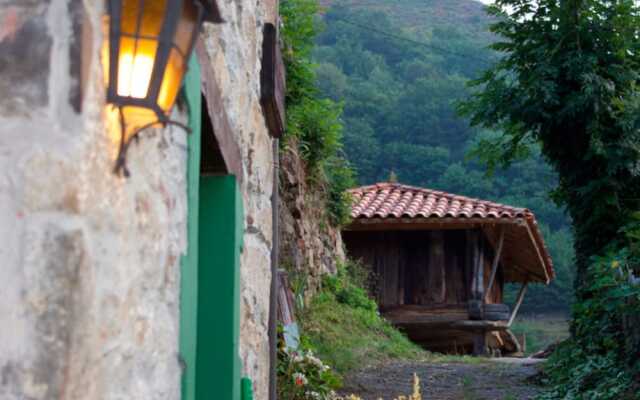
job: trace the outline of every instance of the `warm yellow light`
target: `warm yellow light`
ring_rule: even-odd
[[[131,53],[127,54],[121,54],[119,58],[119,66],[118,95],[139,98],[146,98],[153,70],[154,58],[146,54],[138,54],[134,57]]]

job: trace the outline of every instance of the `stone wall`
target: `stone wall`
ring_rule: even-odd
[[[129,151],[130,180],[119,177],[112,172],[117,150],[117,126],[112,125],[104,103],[105,96],[100,60],[102,1],[58,0],[5,0],[0,2],[0,203],[0,327],[0,398],[4,400],[69,399],[179,399],[181,369],[178,356],[179,320],[179,259],[185,248],[186,211],[186,134],[178,128],[148,132]],[[186,114],[178,109],[173,117],[185,121]],[[88,35],[81,42],[79,32]]]
[[[273,141],[269,135],[260,104],[260,79],[262,39],[263,26],[265,22],[273,22],[277,8],[275,0],[266,1],[252,0],[248,1],[218,1],[225,24],[207,26],[204,35],[204,43],[212,65],[202,67],[212,69],[220,89],[231,130],[241,152],[242,176],[241,189],[244,201],[245,221],[244,249],[241,258],[240,353],[243,368],[242,373],[253,380],[256,399],[268,399],[269,359],[268,324],[271,271],[272,226],[273,158],[272,147]]]
[[[321,279],[324,274],[332,274],[336,272],[338,262],[344,261],[345,255],[340,230],[332,226],[327,214],[326,197],[324,191],[308,184],[304,164],[298,153],[294,150],[297,146],[292,142],[282,153],[281,158],[280,190],[282,202],[280,210],[280,247],[281,266],[286,270],[306,279],[306,288],[305,295],[307,299],[317,292],[321,283]]]
[[[75,0],[0,0],[0,137],[0,294],[0,398],[4,400],[41,399],[179,399],[181,372],[178,351],[179,329],[179,260],[185,249],[187,204],[186,195],[187,146],[185,133],[180,128],[150,131],[131,147],[127,160],[132,176],[128,180],[112,174],[119,138],[115,115],[107,111],[100,59],[102,2]],[[212,64],[200,66],[214,71],[233,133],[241,151],[242,185],[245,213],[245,244],[241,262],[241,356],[244,375],[254,380],[255,399],[267,399],[269,354],[267,336],[272,228],[271,201],[273,178],[272,140],[268,135],[259,102],[262,25],[275,19],[276,1],[218,1],[225,24],[206,26],[202,39]],[[186,121],[186,111],[179,104],[173,118]]]

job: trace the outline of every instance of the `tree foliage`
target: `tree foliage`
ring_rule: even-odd
[[[629,210],[637,209],[639,189],[638,168],[639,143],[637,89],[640,43],[637,39],[640,17],[633,0],[608,1],[596,0],[544,0],[538,1],[500,0],[488,10],[500,20],[492,25],[492,30],[500,39],[492,47],[505,55],[500,62],[474,83],[480,91],[461,108],[471,118],[474,124],[501,130],[504,135],[481,143],[487,158],[499,164],[509,164],[534,142],[539,142],[544,155],[560,176],[555,198],[564,204],[572,217],[579,277],[585,277],[589,258],[598,253],[615,238],[617,231],[627,222]],[[512,10],[509,14],[503,11],[506,6]]]
[[[561,346],[552,359],[547,371],[551,388],[543,397],[549,399],[636,399],[640,372],[637,355],[640,350],[637,340],[639,326],[636,317],[640,309],[640,286],[633,276],[638,273],[638,224],[626,226],[638,205],[640,186],[638,163],[640,152],[638,85],[640,61],[640,10],[633,0],[498,0],[489,10],[499,20],[491,26],[499,40],[492,48],[505,54],[501,61],[474,83],[479,92],[461,107],[474,124],[501,130],[504,135],[482,142],[480,149],[485,158],[496,165],[506,165],[529,151],[531,143],[540,143],[542,153],[558,173],[559,183],[554,195],[567,209],[572,217],[578,273],[575,287],[577,300],[573,308],[572,338]]]
[[[342,154],[342,123],[340,119],[342,106],[329,98],[323,98],[317,90],[317,81],[316,66],[310,59],[315,45],[314,41],[319,29],[315,19],[320,9],[317,0],[283,0],[280,4],[280,12],[283,21],[282,34],[285,46],[284,58],[287,72],[287,127],[284,144],[295,143],[306,164],[309,181],[317,188],[325,191],[330,219],[336,225],[348,223],[350,207],[349,197],[345,195],[345,190],[353,186],[355,181],[352,169]]]

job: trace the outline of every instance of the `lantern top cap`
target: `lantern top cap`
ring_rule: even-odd
[[[203,7],[205,11],[205,15],[204,17],[205,21],[213,23],[220,23],[225,22],[221,16],[219,8],[216,0],[199,0]]]

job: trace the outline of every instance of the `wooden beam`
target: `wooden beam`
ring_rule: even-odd
[[[423,217],[410,218],[406,217],[396,218],[391,217],[387,218],[371,217],[373,218],[359,218],[352,221],[353,222],[342,230],[346,231],[399,230],[436,230],[477,228],[489,226],[490,227],[502,225],[513,225],[522,226],[526,225],[526,221],[522,218],[457,218],[447,217],[443,218],[433,217],[429,218]]]
[[[522,303],[524,296],[526,292],[529,281],[528,282],[528,278],[523,284],[518,294],[516,303],[513,310],[508,323],[507,326],[510,327],[514,321],[517,315],[519,309]]]
[[[543,269],[545,278],[545,284],[549,284],[551,280],[547,268],[547,263],[539,247],[533,232],[530,225],[526,223],[526,228],[531,242],[534,248]]]
[[[486,356],[488,352],[487,345],[486,335],[485,331],[473,332],[473,356]]]
[[[504,242],[505,234],[505,227],[501,225],[497,248],[494,257],[491,273],[488,286],[484,297],[484,301],[486,304],[486,298],[490,295],[495,279],[500,260]]]
[[[220,149],[224,162],[229,174],[234,175],[241,186],[244,179],[242,161],[242,153],[234,131],[231,127],[230,120],[223,101],[221,89],[218,85],[216,77],[213,68],[213,63],[210,58],[202,40],[197,40],[195,48],[195,52],[201,67],[201,81],[203,94],[206,101],[207,109],[203,110],[206,116],[210,119],[216,141]]]
[[[484,243],[482,231],[479,230],[477,233],[477,241],[476,250],[477,254],[476,263],[476,271],[475,273],[477,297],[478,300],[483,301],[485,296],[484,287]]]
[[[428,266],[428,289],[430,303],[444,303],[446,299],[446,276],[444,242],[444,236],[442,231],[431,231],[429,235],[430,239],[427,245],[429,247]]]

